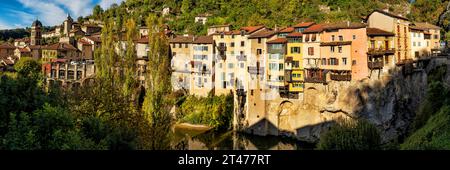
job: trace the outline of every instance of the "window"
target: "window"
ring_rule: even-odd
[[[262,54],[262,50],[261,49],[257,49],[257,55],[261,55]]]
[[[282,49],[283,45],[282,47],[282,44],[273,44],[271,45],[272,49]]]
[[[302,53],[301,52],[301,51],[300,47],[291,47],[291,53],[298,54]]]
[[[284,81],[284,76],[278,76],[278,81]]]
[[[312,56],[313,54],[314,56],[314,48],[313,47],[309,47],[308,50],[308,55]]]
[[[224,37],[224,33],[221,33],[220,38],[223,39]]]
[[[335,51],[335,46],[330,46],[330,50],[333,54]]]
[[[342,61],[343,65],[347,65],[347,58],[342,58]]]
[[[322,63],[320,64],[324,65],[328,65],[326,63],[326,59],[324,58],[322,58]]]
[[[357,64],[355,59],[354,61],[353,59],[352,64],[352,65],[356,65]]]
[[[418,46],[421,47],[421,42],[418,42]]]
[[[339,41],[343,41],[343,36],[341,36],[343,35],[339,36]]]
[[[416,46],[416,42],[413,42],[413,46],[415,47]]]
[[[435,34],[434,37],[434,39],[439,39],[437,34]]]
[[[188,48],[188,44],[185,44],[185,48]]]
[[[292,64],[294,68],[298,68],[299,66],[299,61],[293,61]]]
[[[305,38],[305,42],[309,42],[310,36],[310,34],[306,34]]]
[[[427,47],[429,47],[429,42],[427,40]]]
[[[176,44],[172,44],[172,48],[176,48]]]
[[[335,41],[335,35],[332,35],[331,40],[331,41]]]
[[[204,78],[204,83],[207,83],[207,78]]]
[[[338,59],[334,58],[330,58],[332,59],[329,59],[329,64],[332,65],[339,65],[339,63]]]
[[[243,41],[241,41],[241,47],[244,47],[245,46],[245,42]]]
[[[342,46],[339,46],[338,48],[338,52],[341,53],[342,53]]]
[[[261,44],[261,38],[258,38],[258,44]]]
[[[234,68],[234,64],[232,63],[228,63],[228,67],[229,69],[233,69]]]
[[[230,44],[231,47],[234,47],[235,45],[234,41],[233,43],[232,41]]]
[[[221,75],[220,79],[223,81],[225,81],[225,72],[222,72]]]
[[[278,64],[276,63],[269,63],[269,70],[278,70]],[[270,79],[270,78],[269,77],[269,79]]]
[[[219,63],[219,68],[222,68],[222,63]]]
[[[356,40],[356,35],[353,35],[353,40]]]
[[[240,64],[240,68],[244,68],[244,63],[242,61]]]
[[[279,71],[283,70],[284,68],[284,64],[279,64]]]
[[[182,44],[180,43],[178,47],[178,48],[182,48]]]
[[[234,33],[233,35],[232,33],[231,38],[234,39],[235,37]]]
[[[316,41],[316,34],[313,34],[311,40],[312,41]]]

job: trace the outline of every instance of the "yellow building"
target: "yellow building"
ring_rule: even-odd
[[[66,43],[57,43],[43,48],[42,53],[42,61],[45,62],[50,62],[52,58],[53,59],[61,58],[72,59],[77,59],[79,56],[78,51],[79,50],[70,44]]]
[[[289,84],[289,92],[297,93],[301,92],[300,93],[304,91],[304,79],[303,58],[303,54],[302,33],[296,32],[294,32],[287,35],[287,41],[288,39],[287,47],[286,68],[289,68],[288,65],[292,68],[291,72],[286,74],[286,79]]]

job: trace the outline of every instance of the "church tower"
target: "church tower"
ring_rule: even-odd
[[[71,17],[69,13],[67,16],[67,18],[64,22],[64,31],[63,29],[64,33],[63,31],[64,36],[68,37],[70,32],[72,28],[73,23],[73,19]]]
[[[30,45],[41,45],[42,35],[41,31],[42,25],[42,24],[39,20],[35,20],[32,24],[31,28]]]

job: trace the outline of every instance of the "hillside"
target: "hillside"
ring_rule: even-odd
[[[305,0],[249,0],[247,1],[235,0],[156,0],[152,1],[148,0],[128,0],[119,5],[114,5],[109,9],[104,11],[98,7],[94,10],[94,14],[89,18],[94,18],[106,20],[114,18],[120,26],[126,18],[133,18],[142,23],[146,15],[150,12],[159,12],[166,7],[170,7],[170,14],[166,16],[167,21],[171,29],[179,33],[205,34],[207,26],[225,24],[230,24],[235,28],[250,25],[258,25],[263,24],[269,27],[284,27],[301,21],[329,22],[346,20],[355,21],[359,21],[373,10],[388,8],[393,11],[401,11],[406,15],[410,5],[407,0]],[[211,14],[205,26],[194,23],[194,17],[203,14]]]

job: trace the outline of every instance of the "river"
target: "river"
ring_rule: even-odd
[[[313,144],[305,143],[291,138],[272,136],[258,136],[235,132],[233,131],[220,131],[222,132],[212,131],[197,130],[182,128],[176,128],[175,133],[174,142],[176,146],[175,148],[181,150],[309,150],[314,149],[315,145]]]

